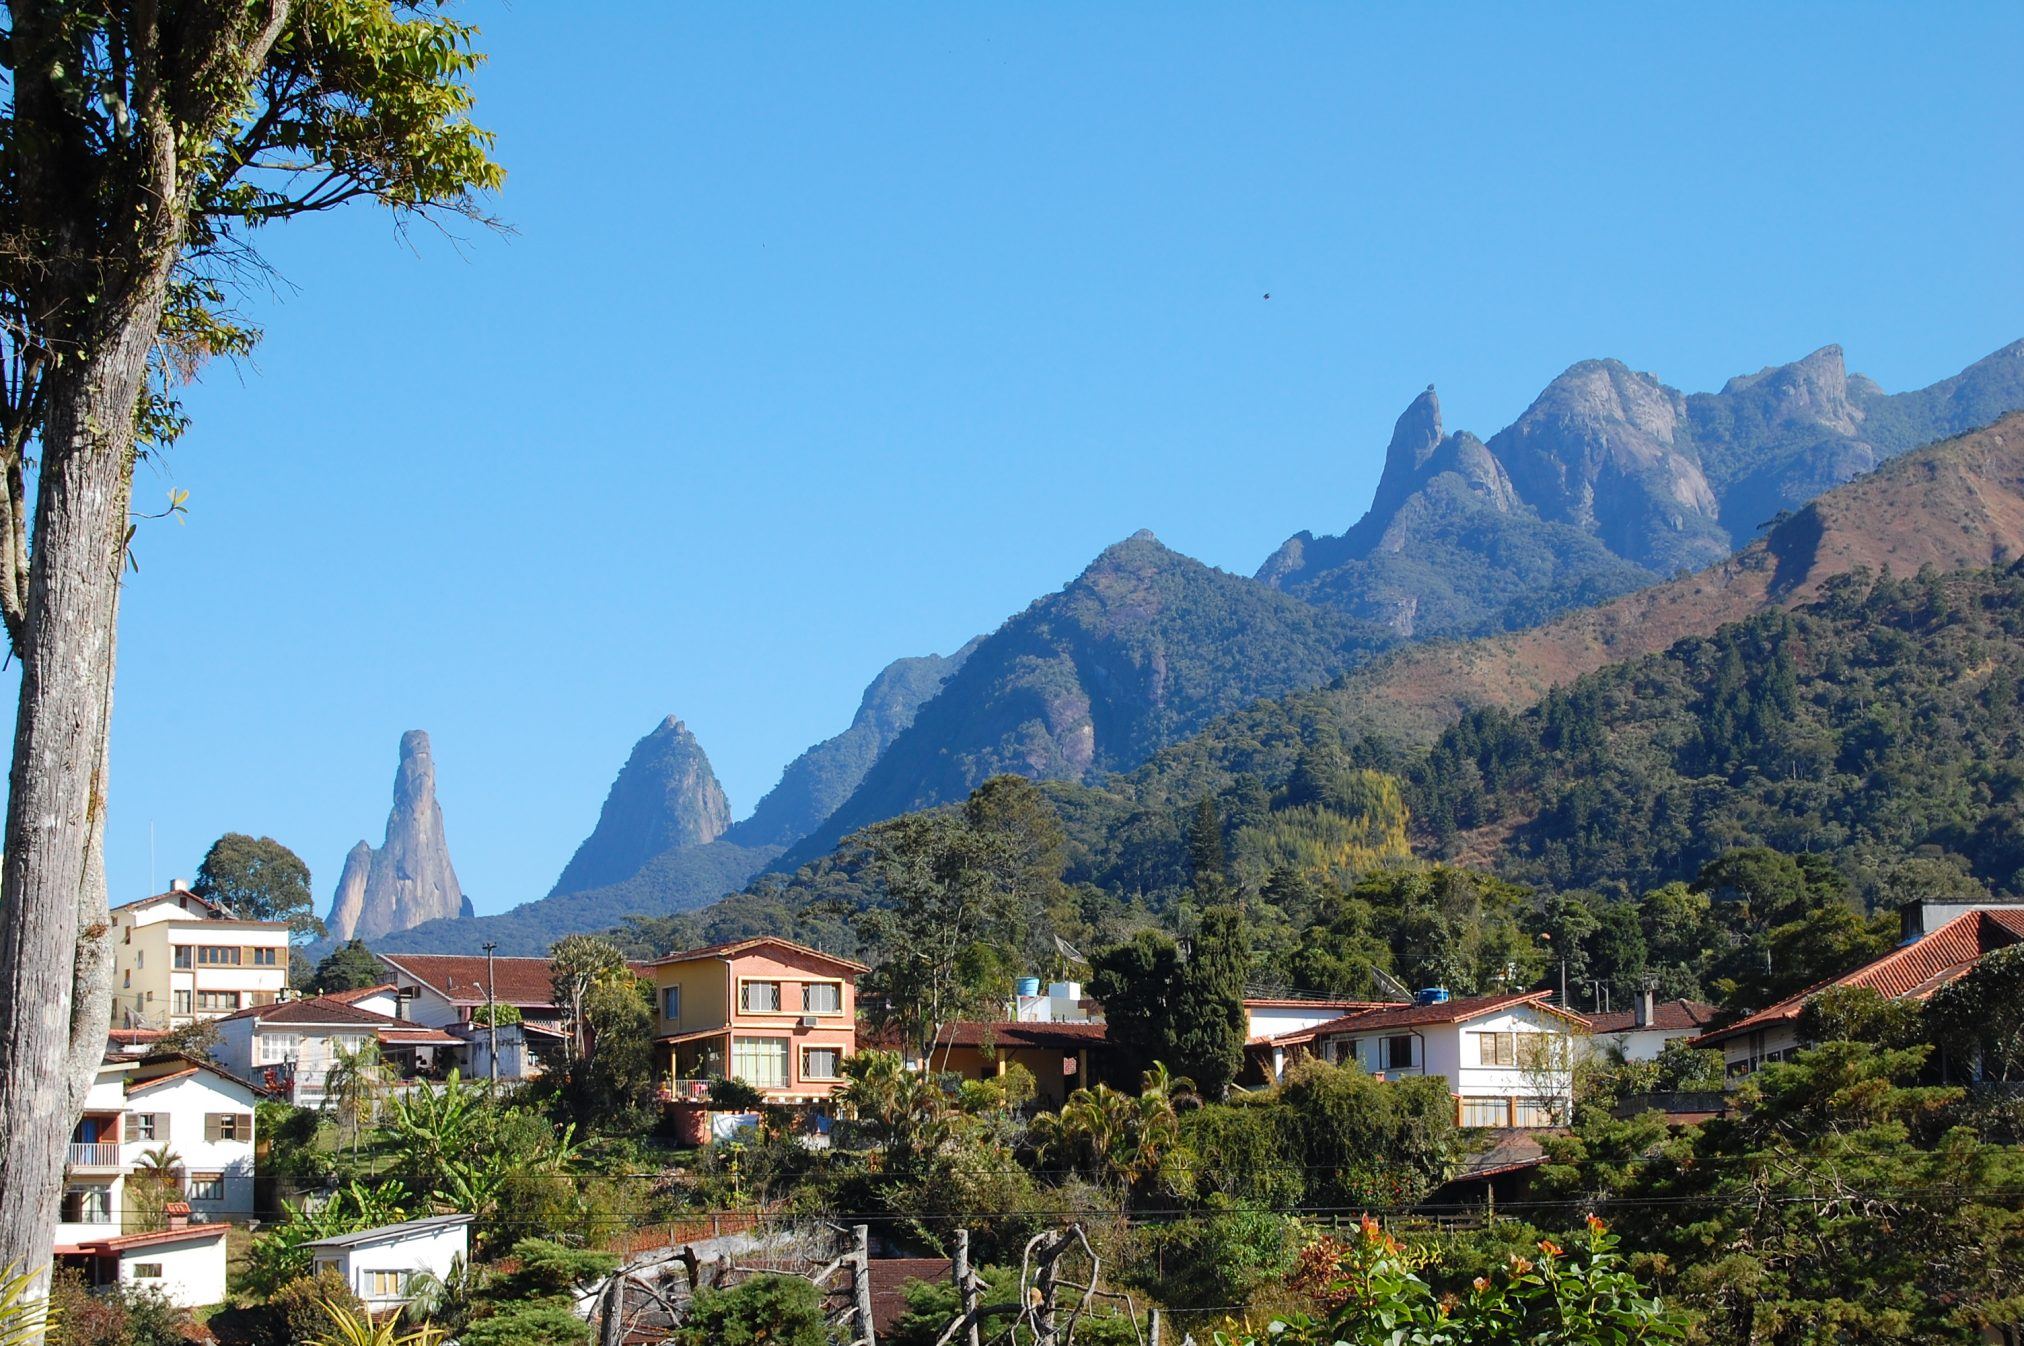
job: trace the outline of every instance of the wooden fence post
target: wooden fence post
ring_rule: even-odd
[[[858,1329],[857,1340],[868,1346],[876,1346],[876,1335],[873,1320],[872,1295],[869,1262],[868,1225],[858,1224],[853,1227],[853,1245],[850,1257],[851,1273]]]
[[[954,1233],[953,1274],[958,1294],[959,1311],[968,1321],[965,1337],[966,1346],[980,1346],[980,1326],[977,1318],[980,1296],[974,1280],[970,1259],[970,1237],[967,1228],[959,1228]]]

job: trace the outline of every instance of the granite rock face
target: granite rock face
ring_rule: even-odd
[[[471,914],[450,860],[441,809],[435,797],[435,767],[427,733],[413,729],[402,736],[393,801],[382,846],[376,849],[362,840],[348,853],[326,924],[334,939],[370,939],[441,918]]]
[[[2017,342],[1925,389],[1890,396],[1868,378],[1848,372],[1840,346],[1824,346],[1799,360],[1730,379],[1718,393],[1686,395],[1616,360],[1581,360],[1552,381],[1516,421],[1486,441],[1445,431],[1431,387],[1398,419],[1370,509],[1338,536],[1297,533],[1266,560],[1257,577],[1270,585],[1388,626],[1400,637],[1478,636],[1520,628],[1714,562],[1745,545],[1784,513],[1910,449],[1975,428],[2024,405],[2024,342]]]
[[[551,895],[587,890],[628,879],[662,852],[712,842],[730,827],[730,806],[702,746],[682,721],[671,715],[637,743],[613,783],[592,833],[582,842],[551,890]]]

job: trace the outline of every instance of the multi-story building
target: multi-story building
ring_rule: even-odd
[[[656,961],[649,967],[656,990],[658,1056],[671,1103],[686,1104],[706,1097],[710,1079],[731,1076],[759,1088],[770,1103],[825,1102],[843,1082],[842,1062],[855,1050],[855,978],[868,970],[861,964],[775,937],[765,936],[681,952]]]
[[[218,1018],[243,1008],[272,1004],[287,997],[291,934],[286,923],[240,920],[176,882],[170,891],[113,908],[111,914],[115,959],[114,1024],[126,1028],[165,1028]]]
[[[121,1281],[161,1290],[171,1301],[189,1308],[220,1302],[225,1296],[227,1221],[251,1216],[254,1192],[254,1115],[257,1093],[250,1084],[210,1064],[175,1055],[139,1059],[122,1051],[109,1055],[97,1075],[68,1149],[54,1252],[60,1263],[79,1268],[95,1286]],[[147,1217],[134,1186],[141,1175],[176,1185]]]

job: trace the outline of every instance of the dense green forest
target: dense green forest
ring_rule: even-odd
[[[2016,753],[2024,656],[2024,571],[2016,567],[1905,578],[1854,574],[1829,584],[1816,604],[1756,618],[1577,680],[1524,713],[1475,712],[1422,752],[1353,732],[1325,691],[1259,702],[1129,774],[1096,786],[997,779],[990,792],[1035,861],[1008,882],[990,984],[1021,972],[1068,969],[1055,938],[1076,949],[1113,944],[1145,929],[1188,937],[1206,905],[1227,893],[1243,903],[1254,987],[1370,994],[1378,973],[1464,992],[1556,980],[1564,957],[1577,1000],[1653,981],[1668,993],[1756,1003],[1889,946],[1889,910],[1904,897],[2014,891],[2024,859]],[[893,903],[876,858],[911,821],[879,824],[792,875],[770,875],[704,912],[630,923],[625,938],[639,951],[769,930],[878,960],[888,947],[873,914]],[[960,827],[974,804],[933,813]]]

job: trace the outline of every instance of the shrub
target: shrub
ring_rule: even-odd
[[[698,1290],[687,1321],[671,1340],[683,1346],[827,1346],[830,1340],[821,1292],[800,1277],[760,1275],[725,1290]]]
[[[327,1332],[333,1324],[325,1304],[360,1313],[365,1307],[340,1274],[329,1269],[289,1281],[274,1293],[267,1303],[269,1329],[266,1339],[268,1346],[290,1346],[311,1340]]]
[[[51,1346],[187,1346],[197,1329],[189,1313],[171,1304],[159,1290],[120,1283],[95,1293],[75,1271],[60,1271],[53,1279],[50,1291],[50,1310],[55,1322],[47,1338]]]
[[[748,1112],[757,1110],[764,1098],[763,1091],[741,1079],[726,1077],[712,1080],[709,1087],[709,1103],[713,1109],[735,1112]]]
[[[492,1315],[472,1322],[459,1337],[460,1346],[587,1346],[591,1339],[591,1325],[577,1317],[568,1300],[551,1298],[503,1304]]]

